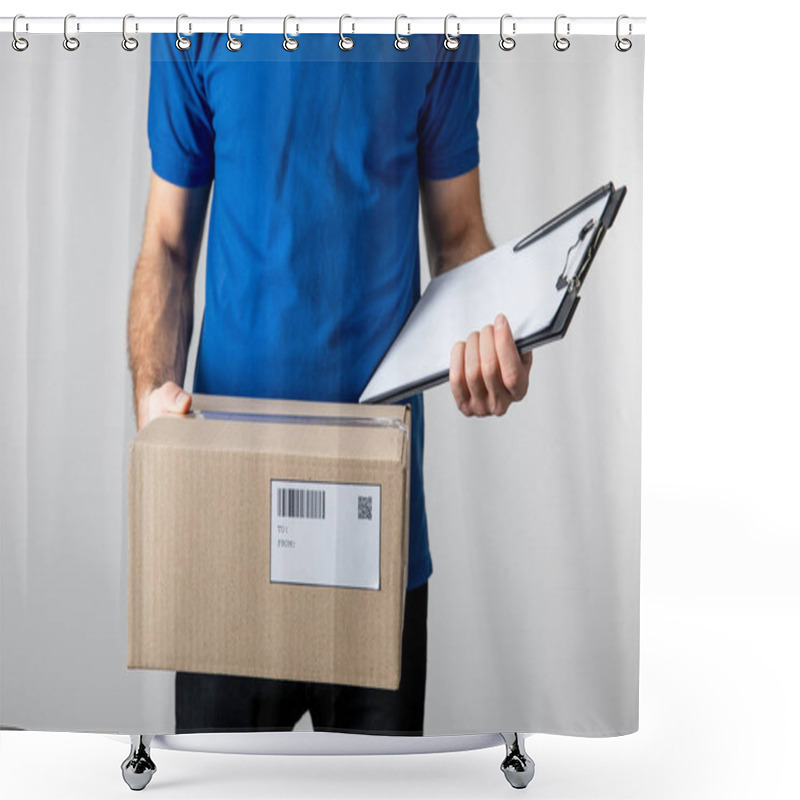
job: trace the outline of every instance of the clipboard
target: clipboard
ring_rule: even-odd
[[[491,323],[499,312],[508,318],[519,352],[526,352],[538,346],[564,337],[580,301],[579,293],[607,230],[612,226],[626,193],[626,187],[615,188],[613,183],[607,183],[521,239],[509,241],[476,258],[433,278],[373,373],[359,399],[360,403],[382,403],[399,401],[448,380],[451,348],[455,342],[465,340],[470,333]]]

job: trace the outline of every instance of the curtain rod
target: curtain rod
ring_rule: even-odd
[[[615,35],[617,28],[617,17],[573,17],[559,15],[559,34],[580,35]],[[347,15],[341,24],[344,34],[395,34],[395,17],[359,17]],[[500,17],[460,17],[451,14],[446,27],[451,35],[493,33],[500,33]],[[508,35],[539,34],[554,34],[555,17],[517,17],[505,15],[503,30]],[[90,17],[70,16],[68,23],[70,34],[85,33],[122,33],[122,17]],[[284,34],[284,17],[243,17],[233,19],[231,29],[234,34],[253,33]],[[293,35],[305,33],[340,33],[340,17],[292,17],[288,24],[288,31]],[[403,17],[397,22],[399,33],[403,36],[418,34],[444,34],[446,21],[441,17]],[[129,17],[126,27],[129,35],[140,33],[176,33],[176,17]],[[198,17],[187,15],[180,20],[180,30],[183,35],[194,33],[226,33],[228,29],[228,17]],[[31,17],[19,17],[17,24],[17,34],[64,33],[65,21],[63,17]],[[624,17],[620,23],[623,36],[644,34],[646,17]],[[13,28],[13,17],[1,17],[0,31],[11,33]]]

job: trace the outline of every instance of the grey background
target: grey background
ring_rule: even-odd
[[[604,736],[630,732],[638,726],[641,317],[641,127],[644,42],[628,54],[615,51],[612,37],[580,37],[565,54],[553,51],[550,37],[519,37],[515,51],[502,53],[492,35],[482,41],[480,137],[483,202],[489,231],[496,243],[520,236],[608,180],[629,186],[629,195],[582,292],[583,300],[566,340],[535,351],[530,394],[503,419],[461,418],[445,385],[426,393],[426,486],[434,575],[431,579],[426,734],[521,730]],[[127,297],[141,236],[150,160],[145,136],[148,72],[147,36],[134,54],[121,51],[118,35],[83,37],[79,53],[65,53],[59,36],[37,37],[37,46],[21,56],[0,41],[0,178],[0,723],[40,730],[170,732],[174,726],[172,674],[126,670],[126,562],[125,506],[127,445],[135,429],[125,345]]]

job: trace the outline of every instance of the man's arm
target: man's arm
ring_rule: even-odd
[[[194,281],[210,187],[184,188],[167,182],[152,172],[142,247],[134,274],[129,306],[128,331],[129,362],[132,375],[137,424],[140,429],[151,419],[168,411],[184,413],[189,410],[191,398],[182,388],[193,324]]]
[[[532,353],[519,354],[506,318],[499,313],[493,324],[488,324],[479,332],[473,331],[465,342],[456,342],[451,350],[450,385],[458,408],[467,416],[504,415],[512,401],[521,400],[527,392],[532,361]],[[431,274],[436,276],[492,249],[493,245],[486,231],[480,199],[479,173],[477,168],[449,180],[421,180],[421,200]]]
[[[421,201],[431,275],[436,276],[486,252],[494,247],[486,231],[480,198],[479,172],[477,167],[462,175],[444,180],[422,179],[421,184]]]

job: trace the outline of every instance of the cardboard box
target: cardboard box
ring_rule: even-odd
[[[154,419],[137,434],[130,447],[129,499],[128,667],[252,676],[395,689],[399,686],[408,543],[410,406],[366,406],[193,395],[193,413]]]

